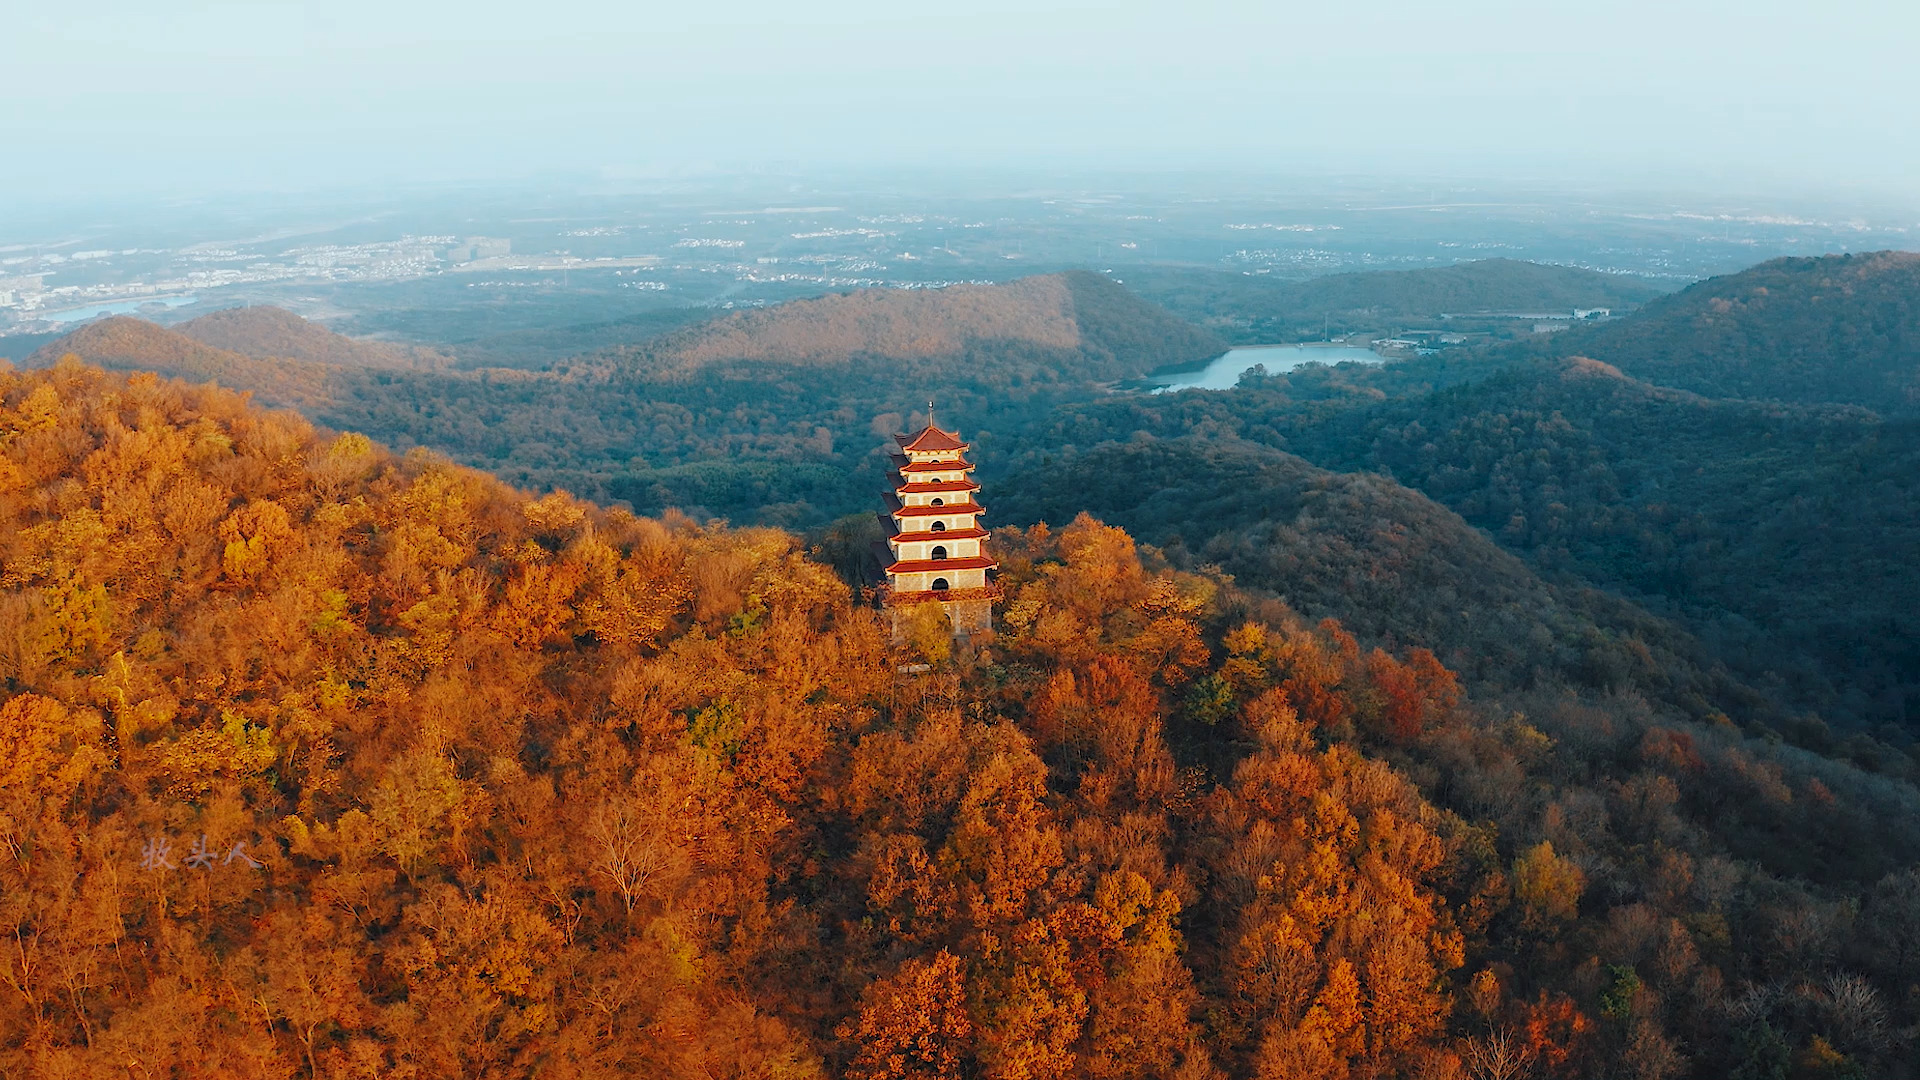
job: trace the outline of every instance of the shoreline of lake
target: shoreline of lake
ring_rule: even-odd
[[[1203,368],[1182,372],[1161,373],[1142,380],[1152,386],[1151,393],[1164,393],[1190,389],[1220,390],[1233,388],[1245,372],[1256,367],[1264,367],[1269,374],[1280,374],[1310,363],[1355,363],[1378,364],[1386,362],[1386,357],[1368,348],[1339,343],[1285,344],[1236,346],[1210,361]]]

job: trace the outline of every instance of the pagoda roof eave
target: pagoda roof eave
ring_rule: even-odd
[[[952,504],[940,506],[901,506],[891,511],[894,518],[955,516],[976,516],[986,512],[980,504],[970,502],[963,504]]]
[[[901,561],[893,564],[885,571],[890,574],[919,573],[935,573],[943,571],[971,570],[975,569],[988,570],[997,568],[997,561],[987,556],[979,556],[959,559]]]
[[[895,435],[895,439],[906,452],[928,452],[965,451],[971,447],[959,438],[958,432],[948,432],[930,424],[916,433]]]
[[[977,482],[965,479],[956,481],[927,481],[919,482],[903,480],[894,487],[894,493],[912,493],[969,492],[981,490],[981,485]]]
[[[971,471],[976,467],[970,462],[960,459],[948,461],[924,462],[904,461],[896,457],[896,471],[906,472]]]

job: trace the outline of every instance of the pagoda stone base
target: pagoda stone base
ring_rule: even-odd
[[[955,639],[964,639],[991,634],[993,630],[992,608],[994,599],[983,596],[953,600],[932,599],[930,594],[913,594],[917,597],[928,596],[927,600],[903,603],[894,602],[886,605],[891,617],[893,642],[897,645],[905,641],[906,630],[918,603],[938,603],[948,618]],[[972,590],[980,593],[987,590]]]
[[[942,603],[957,636],[968,636],[992,632],[992,600],[976,599],[946,602]]]

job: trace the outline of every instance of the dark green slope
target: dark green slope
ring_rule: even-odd
[[[1756,708],[1759,698],[1715,672],[1700,645],[1676,627],[1616,598],[1576,585],[1554,586],[1447,508],[1382,476],[1327,471],[1284,451],[1234,438],[1188,436],[1098,445],[1008,478],[993,494],[996,521],[1064,523],[1081,511],[1122,526],[1181,566],[1218,565],[1243,586],[1272,594],[1309,619],[1335,617],[1365,639],[1430,648],[1477,685],[1497,692],[1569,684],[1607,692],[1633,688],[1701,717],[1715,708]]]
[[[1683,622],[1731,667],[1782,699],[1858,726],[1890,722],[1920,730],[1920,513],[1920,423],[1884,419],[1861,408],[1718,400],[1649,385],[1592,360],[1531,362],[1441,390],[1383,395],[1362,372],[1322,372],[1260,382],[1225,394],[1186,394],[1097,405],[1061,416],[1043,442],[1082,447],[1143,431],[1168,438],[1194,431],[1282,447],[1329,469],[1381,472],[1445,505],[1553,580],[1606,588]],[[1401,387],[1418,384],[1416,363],[1390,377]],[[1157,481],[1171,488],[1211,481],[1166,477]]]
[[[1557,355],[1589,355],[1602,359],[1639,378],[1712,396],[1814,403],[1852,403],[1890,414],[1920,415],[1920,253],[1881,252],[1869,254],[1776,259],[1739,273],[1711,279],[1654,302],[1630,319],[1558,335],[1550,346]]]
[[[1007,285],[917,292],[879,289],[822,297],[731,315],[569,361],[551,372],[358,372],[317,418],[332,426],[361,430],[399,447],[429,446],[528,486],[563,486],[592,497],[625,501],[654,514],[671,507],[746,523],[807,526],[876,507],[883,483],[881,445],[935,399],[943,422],[962,426],[987,460],[1005,461],[1012,434],[1064,405],[1100,397],[1105,382],[1211,358],[1225,347],[1220,341],[1098,275],[1081,272],[1024,279]]]
[[[1647,302],[1667,291],[1655,283],[1623,275],[1506,259],[1488,259],[1415,270],[1342,273],[1298,280],[1204,270],[1148,270],[1128,272],[1127,285],[1185,317],[1216,327],[1240,341],[1272,342],[1321,337],[1323,331],[1381,330],[1404,324],[1441,325],[1440,316],[1492,312],[1567,312],[1576,308],[1628,309]]]

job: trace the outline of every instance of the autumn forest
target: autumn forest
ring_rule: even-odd
[[[394,349],[255,370],[239,345],[176,347],[140,370],[151,334],[108,356],[52,357],[0,377],[0,1077],[683,1077],[779,1080],[1604,1080],[1902,1078],[1920,1074],[1920,756],[1912,752],[1906,638],[1910,370],[1890,366],[1858,381],[1859,403],[1756,405],[1768,368],[1694,365],[1687,393],[1633,380],[1696,347],[1641,321],[1557,347],[1263,378],[1217,396],[1096,393],[1141,367],[1157,334],[1198,355],[1218,341],[1096,279],[1029,282],[993,342],[969,336],[984,316],[913,300],[938,331],[915,337],[883,299],[801,309],[809,323],[746,316],[549,372],[454,372],[444,355]],[[872,602],[871,511],[833,519],[880,470],[858,439],[908,420],[847,388],[878,369],[877,332],[951,382],[957,409],[1004,397],[983,443],[1001,600],[994,634],[956,638],[935,605],[894,626]],[[500,477],[421,446],[391,451],[356,426],[475,461],[499,433],[581,416],[641,385],[582,439],[652,439],[686,458],[609,470],[589,452]],[[761,469],[834,472],[784,529],[680,512],[690,489],[745,506]],[[762,384],[766,325],[774,361],[824,337],[855,358]],[[1649,430],[1733,471],[1646,471]],[[764,419],[815,392],[835,411],[783,429]],[[1684,295],[1648,312],[1698,329],[1692,308]],[[121,349],[123,320],[75,340]]]

